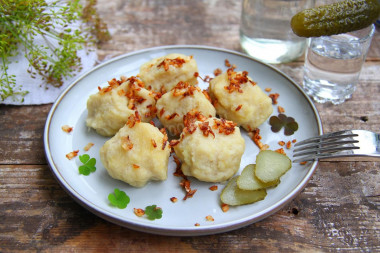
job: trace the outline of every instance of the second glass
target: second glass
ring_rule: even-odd
[[[290,24],[291,17],[300,11],[309,8],[314,7],[315,0],[243,0],[240,28],[240,37],[241,45],[244,51],[253,57],[267,63],[282,63],[292,61],[298,58],[304,53],[306,45],[306,39],[296,36],[291,29]]]

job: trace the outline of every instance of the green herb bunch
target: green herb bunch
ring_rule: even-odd
[[[22,97],[28,92],[22,90],[21,85],[16,85],[16,76],[8,74],[8,66],[11,62],[10,58],[16,56],[21,50],[29,63],[29,67],[26,71],[34,78],[38,75],[48,84],[57,87],[62,86],[64,78],[71,77],[82,68],[81,61],[77,55],[77,51],[82,49],[86,46],[93,45],[99,42],[105,41],[110,38],[106,25],[100,19],[95,10],[96,0],[86,0],[86,4],[83,8],[77,0],[54,0],[50,1],[40,0],[0,0],[0,55],[1,59],[0,66],[1,73],[0,80],[0,96],[2,101],[9,97],[18,98]],[[43,45],[36,43],[36,38],[42,38],[44,42]]]

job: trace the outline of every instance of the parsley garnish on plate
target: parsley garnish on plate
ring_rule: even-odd
[[[79,167],[79,173],[83,175],[88,175],[92,172],[95,172],[96,170],[96,166],[95,168],[96,163],[96,159],[94,158],[89,158],[91,157],[87,154],[86,154],[79,156],[79,160],[84,164],[80,166]]]
[[[145,209],[145,213],[147,217],[149,220],[153,220],[162,218],[162,214],[163,212],[161,208],[156,206],[157,205],[150,205],[152,206],[147,206]]]
[[[128,195],[123,191],[122,191],[115,187],[114,192],[115,193],[111,193],[108,195],[108,199],[112,205],[122,209],[126,208],[130,201],[130,199]]]

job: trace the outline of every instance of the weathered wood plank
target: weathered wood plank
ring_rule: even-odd
[[[378,184],[380,177],[378,170],[380,162],[347,163],[323,162],[303,192],[287,206],[274,215],[260,222],[238,230],[218,235],[185,238],[160,236],[137,232],[109,223],[95,216],[74,202],[63,190],[55,180],[47,166],[0,166],[0,217],[5,217],[0,225],[0,248],[5,251],[29,250],[46,251],[54,250],[65,251],[73,247],[78,251],[85,250],[95,251],[100,250],[119,250],[127,247],[130,252],[136,252],[140,250],[152,250],[178,252],[184,250],[208,251],[217,250],[244,251],[252,249],[281,252],[286,251],[333,251],[339,249],[351,251],[374,251],[380,249],[378,242],[380,231],[379,211],[380,195]]]
[[[0,105],[0,164],[46,164],[43,143],[43,137],[44,127],[47,115],[52,105],[28,106],[29,107],[20,106],[12,106]]]

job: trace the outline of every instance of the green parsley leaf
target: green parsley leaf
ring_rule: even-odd
[[[150,205],[152,206],[147,206],[145,209],[145,214],[146,214],[148,219],[151,220],[159,219],[162,218],[162,214],[163,212],[161,208],[156,206],[157,205]]]
[[[79,160],[84,164],[80,166],[79,167],[79,173],[83,175],[88,175],[92,172],[95,172],[96,170],[96,166],[95,168],[96,163],[96,159],[94,158],[89,158],[91,157],[87,154],[86,154],[79,156]]]
[[[108,195],[108,199],[112,205],[122,209],[126,208],[130,201],[130,199],[128,195],[123,191],[122,191],[115,187],[114,192],[115,193],[111,193]]]

